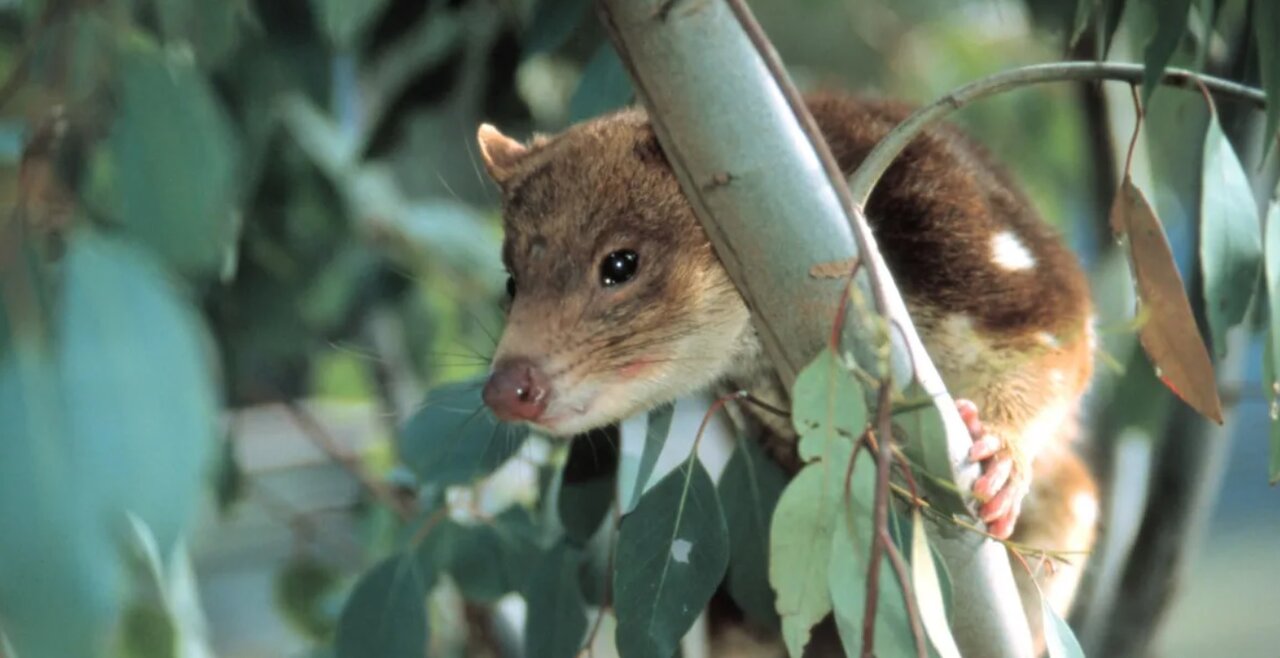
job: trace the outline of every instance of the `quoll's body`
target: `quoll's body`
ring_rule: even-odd
[[[512,306],[485,392],[486,403],[504,420],[528,422],[553,435],[568,436],[608,424],[694,391],[742,387],[766,399],[780,399],[782,389],[763,354],[744,302],[726,274],[682,193],[643,111],[630,110],[574,126],[557,136],[520,144],[487,125],[478,134],[486,166],[503,192],[505,239],[502,257],[511,275]],[[1060,551],[1087,552],[1093,541],[1098,504],[1092,479],[1071,449],[1079,404],[1091,374],[1093,343],[1087,286],[1075,258],[1039,219],[1012,181],[963,135],[943,127],[919,137],[884,175],[866,209],[873,230],[927,347],[975,436],[972,458],[982,461],[984,474],[974,486],[989,532],[1027,545]],[[910,109],[897,104],[826,95],[809,97],[808,104],[842,169],[849,173]],[[1069,607],[1083,557],[1040,574],[1038,581],[1059,611]],[[788,424],[758,412],[750,415],[783,445],[795,442]],[[1015,568],[1033,627],[1039,625],[1038,599],[1028,577]]]

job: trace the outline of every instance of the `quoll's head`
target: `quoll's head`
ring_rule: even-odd
[[[506,327],[496,350],[483,400],[501,420],[526,422],[552,435],[567,436],[600,427],[715,383],[750,355],[755,343],[746,307],[724,271],[683,195],[646,118],[638,111],[629,111],[574,126],[560,135],[523,144],[484,124],[477,135],[485,167],[502,192],[505,239],[501,256],[509,274],[510,305]]]

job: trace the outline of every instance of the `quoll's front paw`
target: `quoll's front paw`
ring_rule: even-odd
[[[1011,535],[1021,509],[1023,499],[1029,488],[1027,468],[1005,439],[997,433],[988,431],[980,419],[977,405],[968,400],[957,400],[956,405],[974,441],[969,454],[971,460],[982,463],[982,475],[974,482],[973,493],[982,504],[978,515],[987,525],[988,532],[997,538],[1006,539]]]

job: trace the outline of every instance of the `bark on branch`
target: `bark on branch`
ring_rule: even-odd
[[[935,401],[944,423],[956,483],[969,488],[979,469],[965,460],[970,440],[951,399],[917,335],[863,216],[822,139],[811,139],[812,117],[786,93],[793,90],[767,42],[751,36],[730,3],[713,0],[598,0],[601,15],[686,194],[735,284],[746,300],[769,355],[789,389],[800,369],[822,349],[844,282],[809,276],[810,265],[858,257],[863,265],[855,282],[864,298],[872,299],[894,329],[895,381],[917,381]],[[1030,637],[1004,548],[972,533],[939,527],[937,546],[950,567],[955,598],[966,603],[953,611],[952,630],[966,655],[1030,656]]]

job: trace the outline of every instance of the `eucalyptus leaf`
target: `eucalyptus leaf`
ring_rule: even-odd
[[[571,544],[560,542],[541,554],[530,567],[530,575],[523,591],[528,610],[524,643],[525,656],[552,658],[574,658],[582,646],[587,628],[587,614],[578,572],[583,553]]]
[[[1098,5],[1096,22],[1097,42],[1097,57],[1100,61],[1106,59],[1124,11],[1126,0],[1094,0]]]
[[[212,451],[218,405],[207,338],[198,316],[147,252],[88,230],[73,236],[64,260],[62,288],[56,320],[56,344],[49,350],[25,333],[12,335],[13,345],[0,354],[0,417],[4,417],[8,440],[0,442],[0,549],[0,616],[9,621],[12,642],[25,655],[92,655],[103,642],[108,625],[122,602],[118,539],[128,511],[149,524],[163,551],[169,551],[195,511]]]
[[[728,593],[751,621],[769,628],[777,627],[780,622],[775,607],[775,596],[768,579],[770,530],[774,511],[787,484],[787,477],[779,465],[767,456],[754,437],[740,439],[723,472],[717,486],[731,545],[727,584]]]
[[[62,418],[81,473],[74,481],[95,491],[106,523],[128,510],[146,521],[164,552],[168,551],[186,526],[203,493],[202,481],[213,461],[220,400],[213,372],[211,342],[200,317],[171,283],[170,278],[148,254],[125,243],[86,231],[72,240],[67,257],[59,327],[59,359],[64,409]]]
[[[895,413],[892,418],[895,434],[900,436],[904,453],[918,475],[917,483],[932,504],[949,514],[969,514],[953,480],[945,427],[938,409],[918,382],[913,381],[903,391],[903,397],[909,401],[924,401],[908,410]]]
[[[1200,219],[1200,251],[1204,280],[1205,307],[1215,354],[1222,357],[1226,350],[1226,331],[1243,321],[1256,285],[1262,258],[1261,230],[1257,211],[1248,176],[1222,130],[1215,111],[1211,115],[1204,141]]]
[[[1051,658],[1084,658],[1085,654],[1082,648],[1070,627],[1052,608],[1041,593],[1042,625],[1047,654]]]
[[[536,5],[532,21],[523,37],[522,57],[527,57],[556,49],[565,43],[587,15],[587,10],[590,4],[588,0],[539,0]]]
[[[1264,156],[1273,148],[1280,125],[1280,3],[1264,1],[1251,3],[1255,11],[1252,21],[1261,72],[1260,79],[1267,96],[1266,113],[1266,126],[1264,136]]]
[[[434,527],[419,549],[417,559],[422,573],[431,573],[436,570],[448,573],[464,597],[469,601],[482,604],[492,603],[506,594],[520,589],[528,572],[528,561],[536,550],[531,534],[520,529],[504,528],[502,523],[461,523],[451,520],[447,520]]]
[[[1093,15],[1098,0],[1076,0],[1076,3],[1069,42],[1069,47],[1074,48],[1083,36],[1090,23],[1090,19]]]
[[[867,421],[867,406],[864,391],[852,374],[830,349],[825,349],[798,374],[792,394],[792,426],[800,436],[799,453],[802,459],[809,461],[827,455],[838,444],[850,444],[863,434]]]
[[[616,639],[621,658],[668,658],[676,653],[681,639],[714,593],[726,570],[729,559],[728,534],[712,480],[700,462],[692,458],[661,479],[622,520],[616,550],[614,581],[614,605],[618,623]]]
[[[1142,102],[1145,107],[1158,85],[1169,62],[1186,32],[1192,0],[1139,0],[1148,5],[1148,13],[1155,21],[1155,30],[1146,45],[1144,52],[1144,69],[1142,93]]]
[[[833,609],[828,583],[828,573],[834,530],[837,520],[836,498],[832,495],[836,488],[831,482],[835,469],[828,469],[821,462],[805,466],[792,480],[783,492],[773,514],[770,537],[769,581],[777,593],[776,607],[781,620],[784,641],[791,656],[800,656],[810,637],[811,629]]]
[[[674,412],[674,403],[669,403],[660,406],[648,412],[645,439],[637,471],[634,489],[630,499],[630,511],[639,501],[650,479],[669,434]]]
[[[184,41],[190,45],[196,55],[197,62],[206,68],[217,67],[233,52],[238,42],[243,10],[241,2],[230,0],[215,2],[205,2],[198,0],[153,0],[162,33],[167,41]]]
[[[1280,419],[1277,412],[1280,408],[1280,400],[1277,394],[1280,388],[1276,383],[1276,373],[1280,373],[1280,363],[1276,363],[1280,355],[1280,203],[1274,200],[1269,203],[1266,218],[1265,273],[1266,285],[1271,321],[1267,331],[1268,341],[1266,353],[1269,376],[1270,421],[1271,453],[1269,463],[1269,482],[1273,485],[1280,481]]]
[[[210,276],[219,273],[227,253],[235,244],[237,228],[234,218],[238,190],[236,186],[238,150],[234,133],[223,109],[205,77],[189,61],[157,49],[138,46],[126,51],[121,57],[117,118],[106,146],[106,160],[91,188],[95,203],[102,206],[108,216],[184,274]]]
[[[338,623],[335,642],[336,658],[422,658],[426,653],[428,634],[425,586],[416,561],[399,553],[383,560],[363,575],[344,606]]]
[[[579,547],[584,546],[595,533],[613,506],[619,460],[618,433],[611,429],[607,431],[598,431],[574,438],[561,477],[561,485],[556,499],[558,514],[568,540]]]
[[[1203,415],[1218,423],[1222,423],[1222,411],[1212,361],[1198,330],[1193,313],[1161,224],[1139,188],[1126,176],[1121,185],[1111,210],[1110,221],[1115,233],[1127,237],[1128,253],[1140,300],[1142,323],[1139,329],[1139,338],[1142,346],[1160,373],[1160,378],[1173,392]]]
[[[401,433],[399,446],[401,458],[424,484],[441,486],[468,483],[495,470],[520,449],[528,435],[526,428],[499,423],[484,405],[481,398],[483,380],[473,380],[460,383],[444,385],[431,392],[419,411],[411,417]]]
[[[363,34],[385,8],[388,0],[311,0],[312,13],[328,38],[335,46],[342,50],[349,49],[356,45]]]
[[[933,647],[942,658],[960,658],[960,653],[950,629],[944,599],[942,582],[936,569],[933,554],[927,537],[925,524],[918,508],[912,512],[912,530],[911,557],[912,579],[921,622]]]
[[[867,579],[870,563],[870,550],[875,532],[873,513],[876,467],[873,460],[866,458],[856,460],[846,496],[841,496],[836,513],[827,575],[836,627],[847,655],[861,655],[863,642],[863,623],[866,609]],[[900,583],[887,558],[882,556],[879,569],[874,641],[876,656],[916,656],[915,640],[906,611],[905,590],[910,584]]]
[[[73,458],[74,442],[67,439],[61,416],[56,364],[52,356],[30,342],[16,342],[0,355],[0,418],[4,418],[5,440],[0,442],[0,535],[6,538],[0,542],[0,617],[5,623],[4,630],[15,651],[28,656],[91,656],[103,644],[122,604],[120,563],[109,538],[102,532],[92,489],[65,483],[83,481]]]
[[[339,575],[334,569],[311,558],[295,556],[276,576],[274,586],[274,598],[278,609],[295,630],[314,641],[326,643],[331,640],[336,627],[336,620],[328,609],[328,604],[339,584]]]

